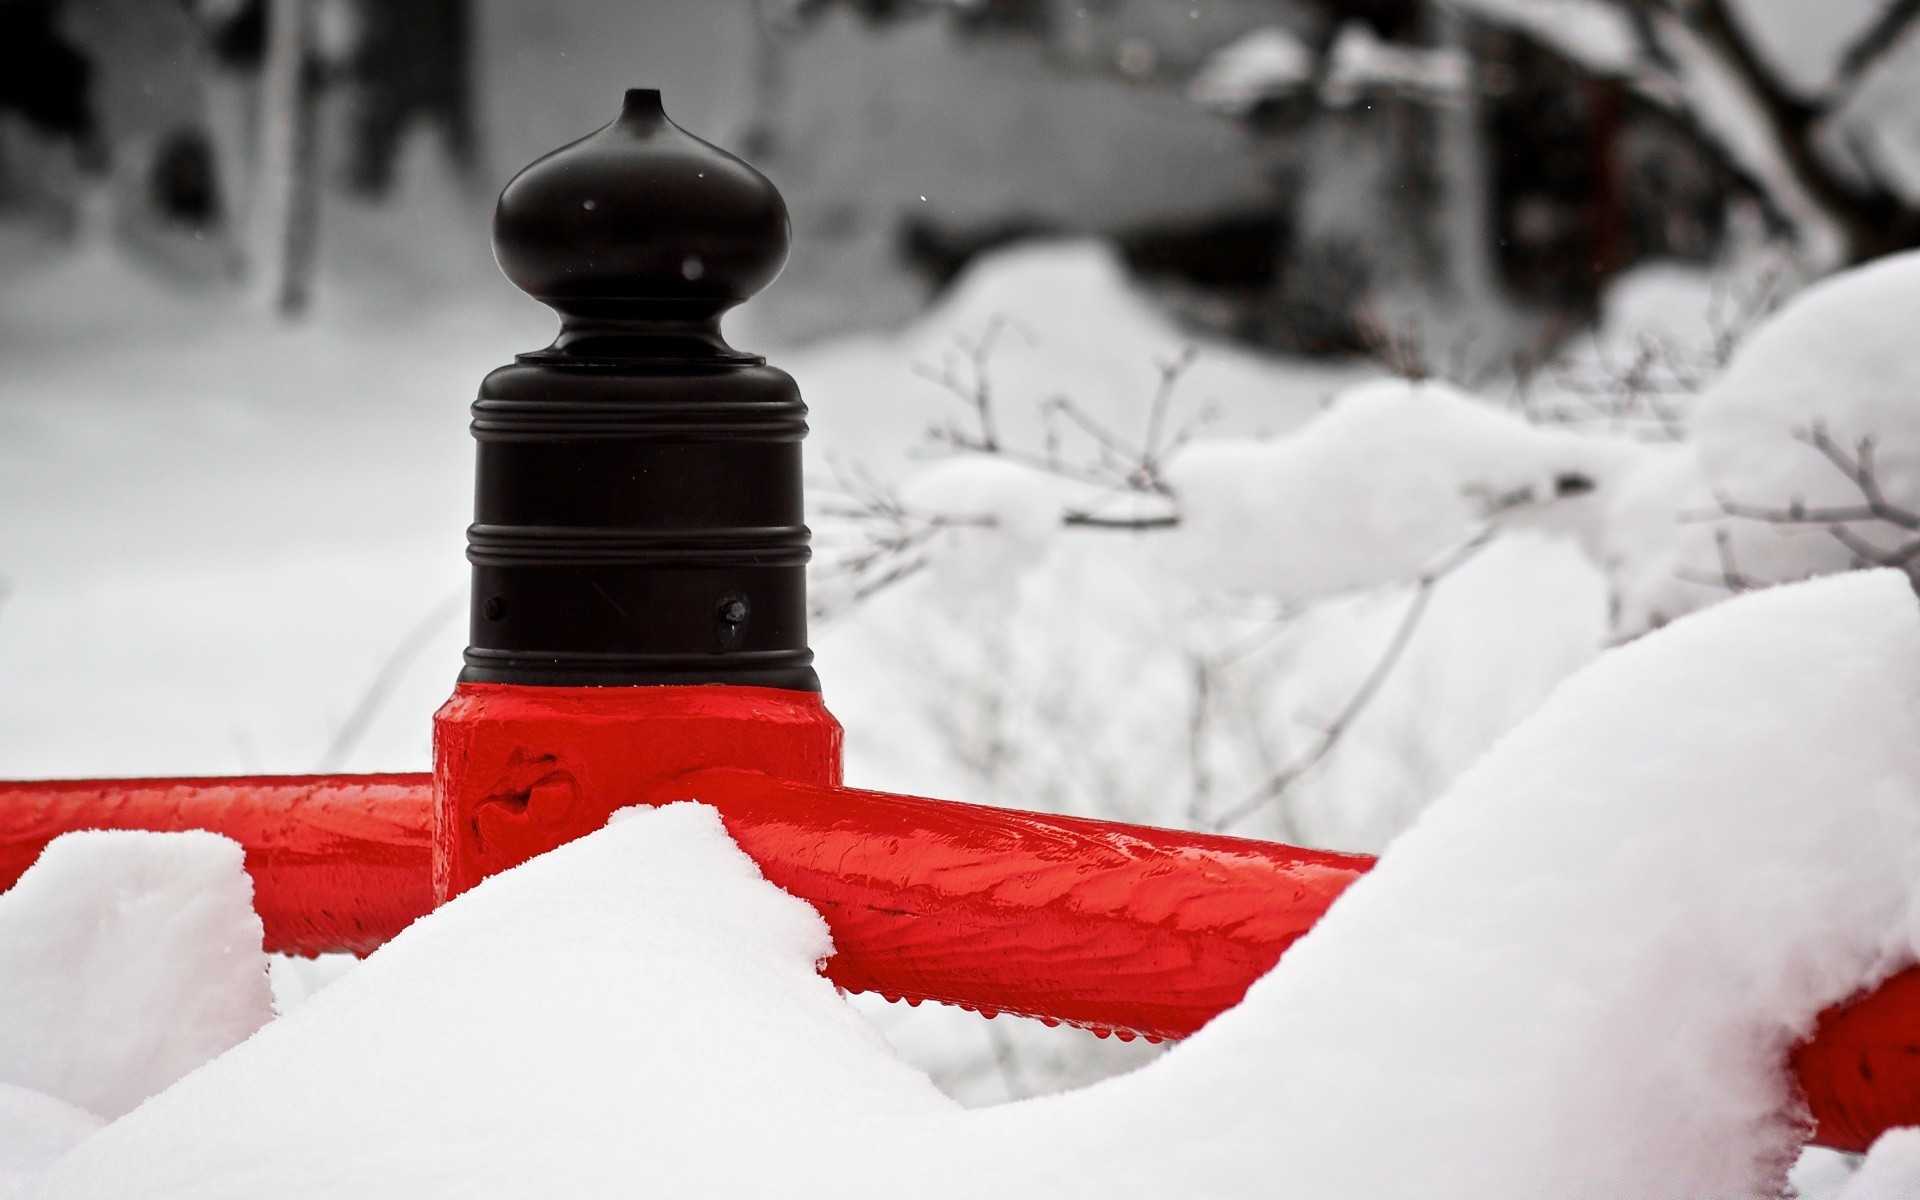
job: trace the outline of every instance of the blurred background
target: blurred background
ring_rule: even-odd
[[[1876,30],[1878,0],[1734,0],[1708,5],[1734,75],[1691,96],[1639,77],[1628,50],[1660,8],[1631,0],[1470,0],[1457,6],[1422,0],[958,0],[540,3],[535,0],[203,0],[5,0],[0,193],[10,266],[60,252],[96,221],[158,278],[180,288],[260,283],[298,312],[369,238],[335,210],[406,206],[462,228],[521,164],[601,123],[622,85],[661,86],[680,124],[733,147],[775,177],[792,205],[798,241],[788,274],[753,313],[761,336],[795,341],[900,324],[982,253],[1022,239],[1097,236],[1182,320],[1256,346],[1321,354],[1365,350],[1408,311],[1454,340],[1470,326],[1479,361],[1542,353],[1592,315],[1605,280],[1648,258],[1702,263],[1720,250],[1742,205],[1777,227],[1839,223],[1867,254],[1908,240],[1906,198],[1920,193],[1920,143],[1904,98],[1897,30]],[[1779,136],[1778,163],[1769,158],[1743,119]]]
[[[0,775],[29,776],[427,769],[429,719],[460,665],[472,455],[464,411],[485,371],[551,338],[555,321],[494,271],[486,233],[493,197],[516,169],[613,118],[624,87],[659,87],[676,122],[758,165],[786,194],[796,237],[785,275],[729,319],[728,337],[794,373],[810,403],[819,662],[858,784],[1375,851],[1558,681],[1635,623],[1595,558],[1549,528],[1506,535],[1445,580],[1409,567],[1337,589],[1239,588],[1169,562],[1151,510],[1129,530],[976,540],[921,515],[982,503],[1013,533],[1031,481],[949,469],[969,446],[951,423],[996,404],[1003,435],[1054,451],[1064,420],[1095,443],[1146,423],[1141,462],[1208,439],[1279,439],[1369,379],[1444,380],[1534,424],[1653,445],[1684,439],[1688,409],[1753,323],[1822,274],[1920,242],[1920,3],[1857,0],[0,0]],[[1013,1021],[873,1009],[888,1033],[966,1100],[994,1101],[1091,1078],[1152,1052]],[[1344,490],[1334,484],[1211,548],[1215,566]]]

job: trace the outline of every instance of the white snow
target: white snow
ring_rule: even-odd
[[[1294,1194],[1332,1199],[1501,1200],[1773,1196],[1784,1182],[1801,1137],[1781,1058],[1822,1009],[1913,959],[1920,852],[1920,611],[1903,576],[1879,571],[1744,596],[1607,655],[1569,683],[1436,804],[1236,1008],[1154,1064],[1072,1094],[963,1113],[900,1063],[813,970],[831,947],[816,915],[765,884],[706,809],[686,804],[637,814],[483,885],[412,928],[316,999],[79,1147],[26,1192],[37,1197],[597,1196],[633,1190],[676,1196],[1148,1197]]]
[[[0,1081],[106,1118],[117,1117],[257,1030],[271,1016],[261,929],[239,845],[215,834],[90,831],[63,835],[48,845],[34,865],[0,899]],[[56,1129],[66,1118],[42,1105],[43,1119],[28,1120],[27,1129]]]
[[[1473,60],[1462,50],[1453,46],[1426,47],[1383,40],[1365,21],[1353,20],[1343,25],[1328,51],[1325,75],[1321,82],[1321,100],[1332,107],[1348,107],[1371,89],[1403,93],[1431,101],[1459,97],[1473,82]]]
[[[1525,31],[1544,45],[1601,76],[1627,75],[1638,66],[1644,54],[1630,15],[1621,6],[1604,0],[1449,0],[1455,8],[1495,24]]]
[[[1838,1200],[1909,1200],[1920,1193],[1920,1128],[1902,1128],[1888,1131],[1877,1140],[1856,1174],[1838,1194]]]
[[[1297,432],[1271,441],[1227,440],[1196,442],[1169,464],[1168,477],[1178,497],[1181,525],[1167,540],[1171,553],[1196,577],[1216,588],[1306,599],[1408,579],[1491,521],[1521,507],[1542,519],[1553,506],[1582,506],[1637,457],[1637,450],[1538,425],[1440,382],[1385,380],[1352,388]]]
[[[0,1197],[11,1195],[13,1191],[44,1171],[52,1162],[99,1129],[104,1123],[101,1118],[51,1096],[9,1083],[0,1083]]]
[[[943,460],[913,477],[901,491],[901,499],[912,511],[941,526],[926,549],[937,585],[932,594],[943,601],[961,603],[985,590],[1011,588],[1027,569],[1040,563],[1061,531],[1068,490],[1059,480],[1036,469],[995,457],[963,456]]]
[[[1198,103],[1236,116],[1249,112],[1259,101],[1297,91],[1311,82],[1315,67],[1314,54],[1292,30],[1268,25],[1251,31],[1208,56],[1189,87],[1189,95]]]
[[[1901,314],[1920,301],[1920,253],[1887,257],[1829,278],[1805,290],[1745,336],[1722,372],[1690,408],[1688,441],[1647,455],[1614,488],[1601,523],[1601,554],[1618,601],[1617,632],[1628,636],[1725,597],[1731,590],[1846,570],[1855,564],[1854,552],[1819,521],[1793,524],[1721,513],[1721,498],[1767,513],[1789,514],[1796,500],[1811,509],[1857,509],[1867,502],[1860,484],[1806,440],[1817,428],[1826,431],[1840,455],[1857,460],[1862,439],[1872,439],[1873,476],[1889,505],[1906,513],[1920,513],[1920,411],[1911,400],[1920,390],[1920,359]],[[1888,551],[1903,547],[1912,535],[1884,520],[1839,522],[1863,543]]]
[[[1882,184],[1910,208],[1920,203],[1920,118],[1916,118],[1915,105],[1920,96],[1920,38],[1911,27],[1864,78],[1838,101],[1816,132],[1816,149],[1862,182]]]
[[[1797,497],[1810,506],[1860,506],[1861,489],[1821,453],[1797,438],[1820,425],[1846,452],[1856,452],[1861,439],[1871,437],[1877,478],[1889,501],[1920,512],[1920,412],[1913,400],[1920,392],[1920,360],[1905,313],[1920,295],[1920,254],[1910,253],[1879,260],[1811,287],[1744,342],[1723,374],[1703,397],[1695,417],[1695,437],[1705,471],[1719,489],[1738,502],[1781,508]],[[1817,528],[1751,540],[1769,547],[1755,569],[1776,579],[1844,566],[1850,554],[1822,530]],[[1891,531],[1883,528],[1861,530],[1882,544],[1896,544]]]

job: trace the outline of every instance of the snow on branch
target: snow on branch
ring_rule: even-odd
[[[1253,31],[1215,52],[1203,64],[1189,88],[1190,98],[1200,105],[1235,116],[1245,116],[1262,100],[1297,92],[1310,84],[1317,70],[1313,53],[1292,31],[1270,25]]]
[[[1842,221],[1804,175],[1809,165],[1797,156],[1781,123],[1776,91],[1729,31],[1731,23],[1712,5],[1663,3],[1629,4],[1621,0],[1446,0],[1458,10],[1485,22],[1523,34],[1597,77],[1619,80],[1636,94],[1691,126],[1728,166],[1748,182],[1781,222],[1790,228],[1801,256],[1815,270],[1827,270],[1845,261],[1851,252],[1850,236]]]
[[[1051,531],[1063,528],[1160,532],[1178,527],[1181,519],[1164,468],[1216,414],[1208,405],[1181,420],[1176,414],[1179,386],[1198,357],[1189,346],[1156,363],[1156,383],[1136,434],[1124,432],[1068,395],[1055,395],[1038,403],[1042,445],[1024,447],[1006,436],[992,369],[993,356],[1010,333],[1032,340],[1030,332],[1003,316],[994,316],[977,336],[960,335],[939,365],[919,364],[913,370],[960,402],[961,414],[932,425],[927,436],[931,447],[950,456],[919,477],[905,495],[862,470],[835,465],[835,489],[823,499],[820,511],[854,533],[844,548],[827,556],[815,615],[828,615],[846,604],[859,602],[927,568],[938,542],[965,542],[963,557],[985,557],[981,534],[1020,546],[1016,559],[1032,558]]]
[[[1426,47],[1382,40],[1364,21],[1351,20],[1342,27],[1329,51],[1320,93],[1322,102],[1336,108],[1349,106],[1369,92],[1383,91],[1430,103],[1442,103],[1456,99],[1474,85],[1473,62],[1466,53],[1452,46]]]
[[[1861,496],[1857,504],[1809,505],[1797,496],[1781,507],[1743,503],[1724,493],[1718,495],[1719,514],[1786,527],[1820,528],[1849,552],[1855,568],[1875,566],[1897,568],[1913,576],[1920,561],[1920,536],[1910,536],[1887,548],[1854,527],[1861,524],[1889,526],[1907,535],[1920,535],[1920,514],[1889,499],[1880,480],[1875,459],[1877,439],[1871,435],[1860,438],[1851,449],[1841,445],[1821,422],[1796,432],[1794,436],[1820,453]]]

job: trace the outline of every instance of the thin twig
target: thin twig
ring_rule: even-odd
[[[1188,761],[1190,788],[1188,808],[1188,823],[1199,826],[1211,804],[1212,777],[1207,758],[1206,750],[1212,706],[1213,666],[1202,653],[1189,653],[1189,660],[1192,688],[1188,729]]]
[[[1675,575],[1682,580],[1710,587],[1720,587],[1734,593],[1753,590],[1765,586],[1762,582],[1744,573],[1738,566],[1729,530],[1715,529],[1714,535],[1719,571],[1717,576],[1683,566],[1676,568]]]
[[[395,645],[316,764],[315,771],[320,774],[335,771],[346,762],[369,730],[379,711],[411,666],[466,603],[464,590],[440,601]]]
[[[988,1020],[984,1026],[991,1046],[994,1064],[1012,1100],[1022,1100],[1033,1094],[1027,1084],[1019,1067],[1017,1054],[1003,1027]]]
[[[1325,759],[1379,692],[1413,639],[1439,582],[1476,555],[1496,536],[1498,526],[1487,526],[1413,580],[1414,593],[1400,621],[1382,653],[1344,707],[1328,725],[1322,729],[1314,744],[1229,810],[1211,821],[1211,829],[1224,832],[1280,798],[1291,786]]]
[[[1146,531],[1172,529],[1180,525],[1179,514],[1166,514],[1136,517],[1109,517],[1078,511],[1071,511],[1062,516],[1062,524],[1067,527],[1112,530]]]
[[[1715,495],[1719,511],[1683,514],[1682,520],[1714,520],[1732,516],[1780,526],[1820,528],[1853,556],[1853,567],[1886,566],[1913,572],[1920,559],[1920,538],[1911,538],[1892,549],[1881,548],[1852,528],[1855,523],[1877,522],[1908,533],[1920,533],[1920,513],[1895,503],[1887,497],[1877,476],[1876,439],[1870,435],[1861,437],[1850,452],[1833,438],[1822,422],[1794,432],[1794,437],[1815,449],[1860,493],[1861,503],[1811,506],[1795,496],[1783,508],[1738,501],[1723,493]],[[1730,581],[1735,575],[1726,567],[1725,530],[1716,532],[1716,540],[1722,543],[1723,577]],[[1745,586],[1760,586],[1740,575]]]

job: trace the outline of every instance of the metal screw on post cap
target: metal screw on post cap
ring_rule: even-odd
[[[807,413],[791,377],[723,341],[720,315],[770,283],[785,261],[791,233],[785,206],[773,184],[750,165],[683,131],[665,116],[658,91],[634,89],[611,124],[531,164],[504,188],[494,220],[495,257],[509,280],[560,314],[559,337],[487,376],[473,410],[478,452],[475,524],[469,529],[473,618],[463,680],[539,685],[738,684],[817,690],[806,638],[805,566],[810,552],[802,514],[800,443]]]

